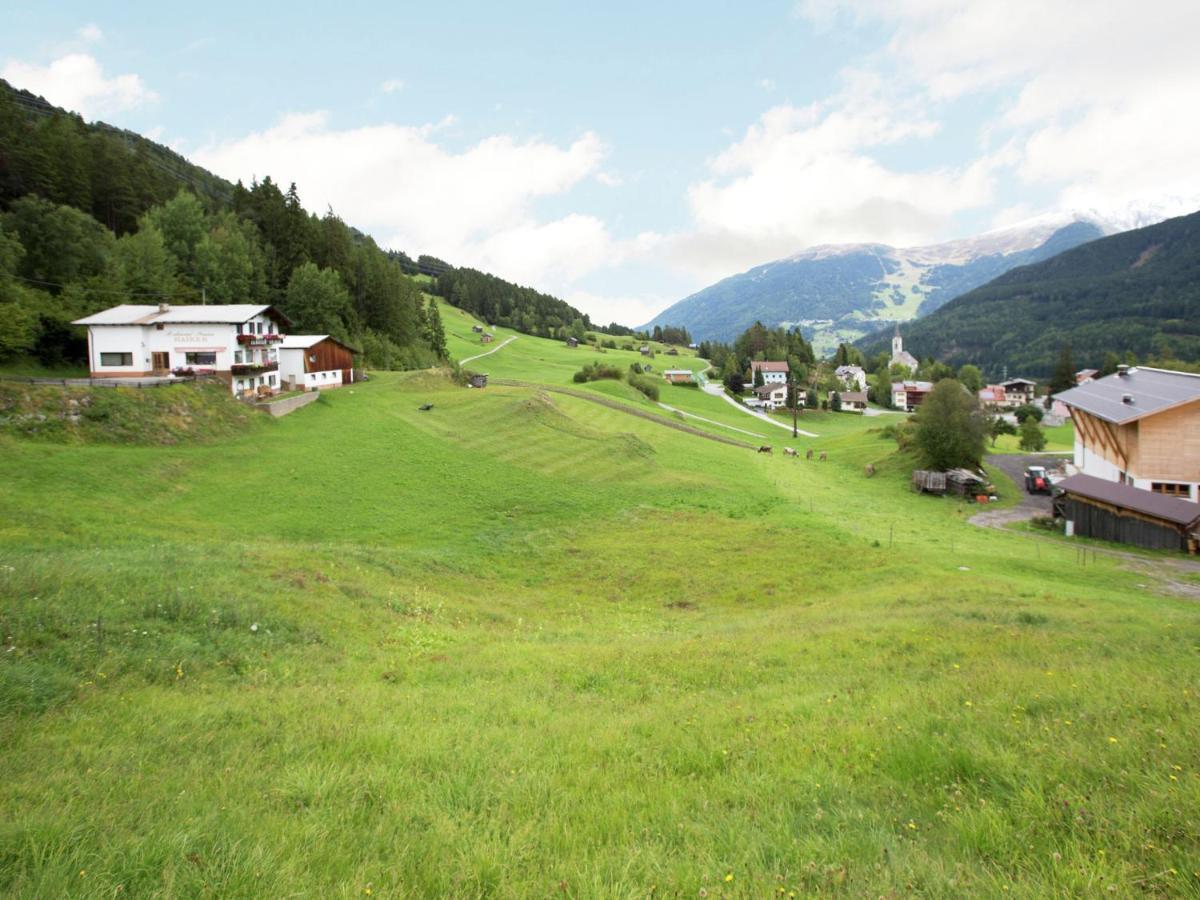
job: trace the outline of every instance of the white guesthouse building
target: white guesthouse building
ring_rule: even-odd
[[[249,304],[172,306],[171,305],[119,305],[73,322],[88,327],[88,357],[91,376],[97,378],[145,377],[210,373],[226,381],[235,395],[277,392],[280,388],[278,348],[284,338],[282,331],[291,322],[273,307]]]

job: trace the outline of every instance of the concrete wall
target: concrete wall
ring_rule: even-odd
[[[269,413],[273,417],[282,417],[319,399],[319,392],[309,392],[300,394],[270,403],[256,404],[256,408]]]

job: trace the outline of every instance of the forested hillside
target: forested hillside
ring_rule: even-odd
[[[1049,375],[1063,345],[1070,344],[1077,364],[1098,367],[1107,353],[1189,361],[1200,360],[1200,212],[1086,243],[1039,263],[1017,268],[950,302],[945,307],[905,328],[905,348],[922,358],[930,356],[955,366],[972,362],[994,376],[1007,366],[1010,372],[1033,376]],[[862,342],[868,356],[885,348],[891,333],[881,332]]]
[[[118,303],[268,303],[277,305],[295,322],[295,332],[330,333],[363,349],[367,364],[384,369],[430,366],[446,355],[436,304],[426,301],[413,274],[434,276],[433,290],[477,313],[528,333],[547,335],[589,319],[564,301],[474,270],[457,270],[437,258],[384,250],[329,210],[321,217],[305,210],[295,183],[285,191],[268,177],[247,187],[223,180],[146,138],[99,123],[88,123],[0,80],[0,361],[30,356],[49,366],[82,360],[86,351],[82,330],[68,324],[75,318]]]
[[[818,246],[722,280],[674,304],[650,322],[650,326],[668,321],[682,324],[701,339],[728,340],[758,319],[769,325],[799,326],[819,352],[831,352],[839,343],[856,340],[875,331],[883,323],[903,322],[932,312],[954,298],[1015,267],[1039,261],[1107,233],[1098,222],[1082,218],[1036,220],[969,238],[924,247],[898,248],[880,244],[858,244]]]

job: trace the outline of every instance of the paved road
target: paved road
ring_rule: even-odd
[[[474,360],[485,357],[494,353],[506,346],[508,344],[517,339],[518,336],[512,336],[501,343],[494,348],[483,353],[461,360],[458,364],[463,365]]]
[[[1051,515],[1051,496],[1046,494],[1029,494],[1024,489],[1024,470],[1031,465],[1053,466],[1053,458],[1044,454],[1028,455],[991,454],[985,458],[986,464],[1000,469],[1013,480],[1019,493],[1019,501],[1016,506],[1002,509],[986,509],[971,517],[970,522],[977,525],[995,527],[1012,522],[1024,521],[1036,516]]]
[[[758,413],[738,403],[726,394],[722,385],[711,383],[704,385],[703,391],[712,395],[720,397],[740,411],[762,422],[779,427],[791,432],[791,426],[763,414]],[[797,429],[798,434],[810,437],[819,437],[819,435],[802,429]]]

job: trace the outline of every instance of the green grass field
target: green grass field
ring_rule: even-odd
[[[753,454],[569,396],[523,387],[459,388],[435,373],[379,374],[278,421],[262,416],[231,437],[165,446],[0,437],[0,893],[12,896],[620,897],[1194,895],[1200,891],[1200,608],[1103,555],[1083,565],[1073,545],[967,525],[972,506],[910,493],[907,464],[863,417],[813,414],[829,463]],[[469,368],[559,386],[594,352],[523,337]],[[618,382],[585,387],[650,410]],[[718,418],[720,400],[679,387],[682,394]],[[478,343],[451,337],[459,358]]]

